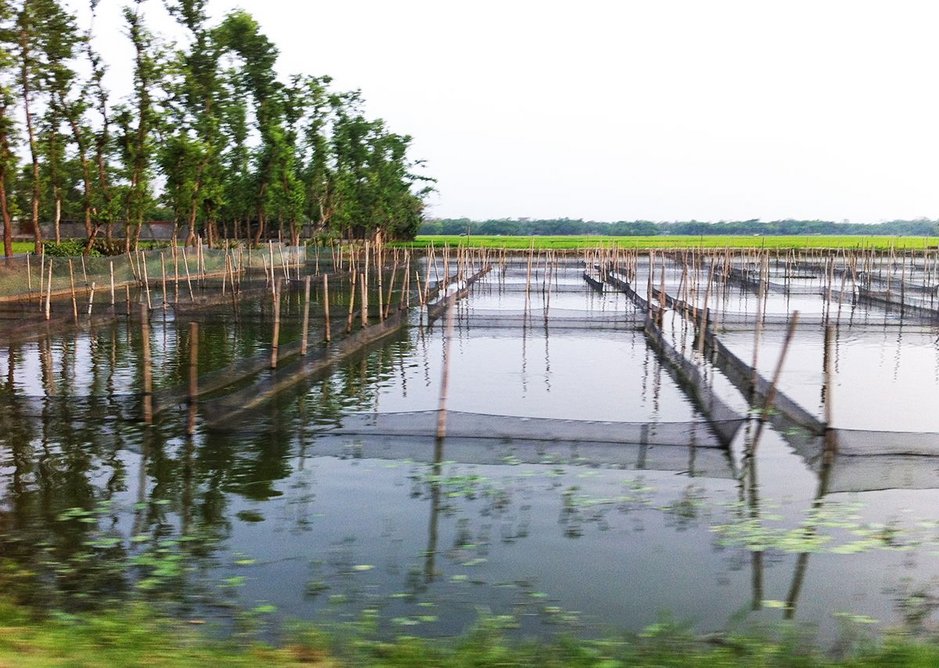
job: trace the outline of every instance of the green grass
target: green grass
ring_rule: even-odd
[[[702,638],[670,623],[658,624],[637,635],[619,635],[596,641],[563,637],[545,641],[513,641],[506,638],[500,618],[485,619],[473,630],[456,639],[429,640],[403,635],[391,640],[376,640],[349,626],[330,634],[306,627],[287,631],[277,646],[259,642],[255,632],[242,630],[226,640],[215,639],[202,630],[201,620],[172,619],[143,604],[132,604],[111,612],[86,613],[78,615],[55,614],[42,620],[34,619],[22,608],[3,600],[0,604],[0,666],[301,666],[374,666],[378,667],[459,666],[471,667],[524,666],[607,668],[625,666],[939,666],[939,644],[893,634],[877,642],[846,632],[837,657],[819,650],[808,631],[797,625],[780,626],[772,635],[720,634]]]
[[[422,248],[432,244],[438,247],[463,244],[467,246],[484,248],[529,249],[532,245],[539,250],[565,250],[614,246],[630,249],[699,248],[754,248],[799,249],[819,248],[832,249],[920,249],[939,246],[939,237],[855,236],[850,235],[834,236],[651,236],[625,237],[591,236],[539,236],[525,237],[503,236],[418,236],[415,241],[405,245]]]
[[[14,241],[12,245],[13,245],[13,254],[19,254],[30,253],[34,251],[35,246],[34,242],[30,241]]]

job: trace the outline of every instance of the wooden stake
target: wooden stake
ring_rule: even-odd
[[[89,300],[87,310],[87,315],[90,317],[92,313],[92,310],[94,298],[96,283],[93,281],[91,284],[90,289]]]

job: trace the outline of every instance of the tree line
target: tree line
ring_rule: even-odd
[[[626,221],[607,222],[587,221],[580,219],[495,219],[480,221],[461,218],[427,220],[420,226],[419,233],[423,235],[493,235],[514,236],[569,235],[636,236],[683,235],[703,236],[714,235],[750,235],[763,236],[796,235],[877,235],[900,236],[934,236],[939,234],[939,220],[898,220],[873,224],[866,224],[813,220],[783,220],[764,222],[759,220],[708,222],[693,221],[679,222]]]
[[[433,180],[421,174],[422,163],[409,157],[411,137],[391,132],[382,120],[365,116],[361,92],[332,90],[330,77],[297,74],[284,81],[276,73],[278,50],[249,13],[237,9],[213,25],[208,18],[207,0],[162,0],[185,38],[176,44],[149,28],[143,0],[131,0],[123,9],[123,25],[134,51],[130,93],[117,98],[106,84],[106,63],[95,47],[91,30],[83,30],[62,0],[0,0],[0,203],[6,256],[11,256],[14,223],[28,223],[38,253],[43,251],[43,223],[51,223],[57,242],[62,221],[82,221],[85,251],[120,243],[126,252],[137,244],[143,222],[159,217],[171,218],[179,238],[191,244],[202,235],[210,245],[225,237],[247,238],[257,243],[266,236],[279,236],[297,245],[304,230],[326,236],[410,238],[417,232]],[[89,0],[92,17],[100,0]]]

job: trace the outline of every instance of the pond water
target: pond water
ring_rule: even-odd
[[[471,627],[484,614],[497,616],[525,636],[642,628],[667,616],[706,631],[791,617],[832,640],[847,625],[920,629],[931,626],[939,598],[939,490],[922,471],[939,473],[933,457],[891,458],[890,484],[871,485],[867,462],[845,456],[826,463],[768,425],[754,457],[743,456],[754,425],[743,425],[729,449],[696,439],[706,420],[633,322],[584,331],[572,322],[636,313],[623,294],[593,292],[573,269],[559,271],[552,290],[524,290],[525,274],[489,275],[458,310],[451,340],[442,321],[429,326],[416,312],[404,330],[224,424],[213,423],[213,401],[224,401],[224,391],[203,401],[192,437],[185,437],[186,406],[170,400],[152,427],[139,421],[140,323],[123,319],[9,346],[0,352],[3,457],[0,463],[0,552],[37,577],[8,577],[7,587],[35,605],[78,609],[133,595],[163,602],[189,619],[242,620],[244,611],[273,620],[301,619],[321,623],[367,621],[383,634],[453,635]],[[837,342],[836,416],[845,428],[939,432],[922,396],[934,396],[939,358],[932,329],[843,329]],[[220,311],[156,315],[151,322],[155,387],[169,392],[185,383],[189,320],[200,319],[202,375],[228,373],[245,359],[269,354],[270,296],[244,300],[239,320]],[[809,411],[820,413],[822,330],[807,326],[790,352],[780,388]],[[433,428],[445,363],[449,369],[447,408],[453,412],[450,437],[435,442]],[[779,352],[782,332],[769,328],[762,339],[758,369],[769,377]],[[709,381],[734,409],[745,414],[747,404],[715,368],[706,370]],[[744,360],[752,354],[753,332],[730,329],[721,338]],[[299,301],[293,295],[283,336],[298,338]],[[676,347],[691,351],[676,323]]]

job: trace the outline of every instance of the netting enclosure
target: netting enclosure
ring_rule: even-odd
[[[930,408],[939,366],[930,298],[936,255],[786,254],[722,251],[648,254],[601,249],[573,255],[441,249],[422,257],[386,249],[284,251],[275,246],[253,251],[204,249],[181,251],[125,259],[130,273],[111,303],[110,261],[85,281],[79,261],[60,286],[56,259],[49,321],[32,264],[33,297],[7,306],[6,328],[19,330],[0,347],[3,461],[0,467],[0,543],[5,555],[37,572],[36,593],[84,605],[95,596],[182,594],[193,610],[269,605],[301,619],[360,619],[375,612],[382,628],[438,635],[473,624],[480,604],[500,615],[516,614],[524,634],[550,633],[571,610],[578,631],[614,618],[637,630],[655,622],[659,610],[681,610],[705,632],[739,620],[791,614],[837,632],[842,610],[895,623],[899,575],[939,581],[930,518],[937,499],[935,414]],[[184,564],[169,576],[148,564]],[[890,293],[890,303],[876,301],[865,290]]]

